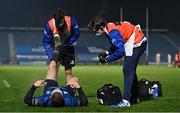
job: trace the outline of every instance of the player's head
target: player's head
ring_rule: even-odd
[[[59,88],[55,88],[57,89],[54,89],[50,97],[52,105],[55,107],[65,106],[64,105],[64,100],[62,92]]]
[[[60,30],[64,28],[66,24],[65,19],[64,11],[60,8],[59,8],[54,12],[53,17],[55,19],[55,23],[56,27]]]
[[[106,22],[104,18],[100,16],[97,16],[93,18],[88,25],[89,30],[96,33],[100,30],[104,30],[102,29],[106,26]]]

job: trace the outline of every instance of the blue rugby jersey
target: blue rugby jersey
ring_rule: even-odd
[[[125,50],[122,36],[121,35],[119,32],[120,31],[114,30],[112,30],[109,34],[108,38],[112,46],[116,47],[115,51],[109,51],[110,54],[109,54],[107,58],[108,62],[114,61],[124,56],[125,54]]]
[[[49,88],[43,95],[35,97],[33,97],[32,104],[32,105],[43,106],[52,107],[52,102],[51,104],[50,96],[52,92],[55,88]],[[75,97],[71,95],[68,91],[68,90],[63,87],[58,88],[62,91],[64,99],[65,106],[79,106],[80,104],[79,100]]]

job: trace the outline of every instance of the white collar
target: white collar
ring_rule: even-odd
[[[58,88],[57,88],[53,90],[50,97],[55,93],[57,92],[61,94],[63,97],[63,95],[62,91]]]

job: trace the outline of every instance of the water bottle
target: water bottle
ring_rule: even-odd
[[[153,88],[153,97],[158,97],[158,86],[159,85],[155,84],[151,87]]]

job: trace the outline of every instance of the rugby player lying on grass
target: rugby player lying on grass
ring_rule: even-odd
[[[36,106],[53,107],[70,106],[84,106],[88,104],[88,101],[86,96],[82,88],[79,84],[77,78],[78,77],[74,77],[70,79],[66,86],[62,87],[58,87],[58,83],[56,79],[47,76],[46,80],[37,80],[31,87],[28,91],[24,98],[24,103],[28,105]],[[34,96],[34,93],[37,87],[38,88],[42,86],[44,86],[44,91],[42,95],[40,96]],[[75,97],[75,93],[76,89],[79,94],[79,96]]]

